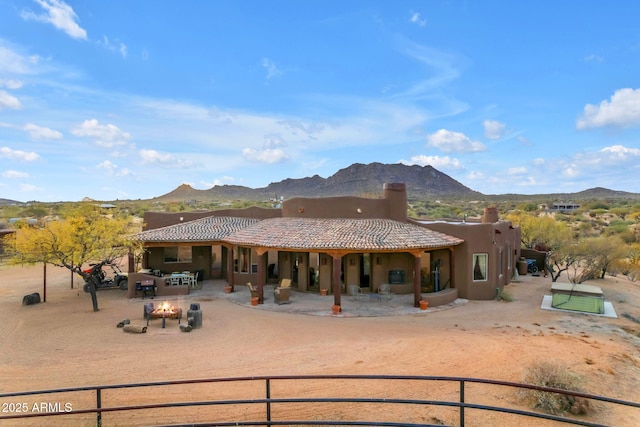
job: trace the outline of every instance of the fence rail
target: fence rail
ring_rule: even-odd
[[[465,418],[468,409],[504,413],[524,417],[549,420],[564,424],[587,426],[604,426],[583,419],[571,418],[531,411],[467,402],[465,393],[468,384],[480,384],[484,387],[501,386],[522,390],[532,390],[576,397],[633,408],[640,409],[640,403],[583,393],[518,383],[475,378],[436,376],[357,375],[304,375],[300,376],[256,376],[181,380],[64,388],[44,390],[0,393],[0,420],[11,419],[24,419],[44,417],[68,417],[84,414],[95,414],[96,426],[101,427],[105,422],[103,415],[122,412],[159,410],[163,408],[190,408],[238,405],[259,407],[263,415],[259,419],[249,420],[243,419],[224,421],[189,422],[189,426],[264,426],[309,425],[328,426],[332,425],[349,426],[428,426],[436,424],[430,424],[393,421],[335,420],[303,420],[281,419],[274,415],[272,409],[276,406],[281,409],[283,405],[340,404],[413,405],[457,408],[458,427],[465,427]],[[385,381],[408,381],[423,384],[434,382],[457,385],[458,400],[413,399],[369,397],[274,397],[274,384],[290,382],[298,383],[310,380],[317,380],[335,382],[350,380],[358,382]],[[264,386],[263,396],[258,398],[202,400],[194,401],[149,403],[134,405],[120,405],[104,406],[115,397],[106,398],[102,393],[115,390],[120,398],[126,390],[142,390],[152,387],[168,388],[173,386],[222,383],[250,383]],[[78,395],[88,393],[93,394],[95,406],[76,410],[71,403],[41,404],[43,396]],[[18,403],[19,398],[31,398],[39,407],[24,403]]]

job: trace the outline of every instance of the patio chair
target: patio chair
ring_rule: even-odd
[[[257,289],[252,286],[251,282],[247,282],[247,285],[250,291],[251,297],[259,297]]]
[[[290,299],[291,279],[282,279],[279,286],[274,289],[274,302],[279,305],[282,304],[290,304]]]
[[[199,272],[195,272],[192,276],[189,277],[189,284],[191,288],[196,288],[198,283],[198,280]]]
[[[367,296],[362,291],[362,290],[359,285],[351,284],[353,285],[348,285],[348,294],[353,297],[359,307],[364,300]]]
[[[392,299],[391,286],[390,284],[381,284],[378,290],[379,297],[381,302],[385,303],[389,303]]]

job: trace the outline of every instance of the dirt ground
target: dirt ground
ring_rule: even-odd
[[[70,285],[71,272],[51,266],[47,267],[47,302],[23,307],[22,296],[34,292],[43,293],[43,266],[17,267],[0,266],[0,393],[66,387],[184,379],[265,375],[334,374],[384,374],[471,377],[521,382],[526,368],[538,360],[555,361],[583,378],[583,391],[640,403],[640,285],[618,276],[589,283],[600,286],[618,314],[617,319],[540,309],[540,304],[551,283],[549,278],[525,276],[506,287],[514,302],[470,301],[454,308],[418,315],[338,318],[265,311],[233,303],[223,297],[200,298],[204,326],[189,333],[181,333],[172,319],[165,330],[155,320],[144,335],[125,333],[115,325],[125,317],[142,326],[143,300],[128,300],[121,290],[98,291],[100,312],[93,312],[89,295]],[[300,419],[343,419],[361,411],[363,419],[457,425],[458,411],[447,407],[374,407],[344,404],[290,407],[284,415],[275,410],[272,415]],[[457,384],[429,383],[429,388],[411,383],[354,383],[346,381],[326,386],[321,382],[274,384],[274,391],[290,396],[321,393],[331,396],[346,392],[360,396],[408,397],[457,400]],[[253,387],[227,383],[223,386],[192,386],[175,389],[126,390],[104,395],[104,406],[135,404],[164,401],[207,400],[206,395],[238,397],[247,393],[264,398],[264,383]],[[225,419],[229,416],[251,416],[254,407],[242,407],[174,409],[104,415],[104,425],[143,425]],[[512,388],[467,385],[466,401],[528,409]],[[595,404],[584,420],[615,426],[640,426],[640,409]],[[501,426],[554,425],[533,419],[469,410],[466,416],[466,426]],[[71,396],[45,397],[80,409],[95,406],[94,396]],[[49,418],[47,425],[94,425],[95,414],[70,418]],[[5,413],[11,404],[39,402],[17,397],[0,399]],[[0,421],[1,425],[43,425],[43,418],[19,421]],[[186,311],[191,300],[180,301]]]

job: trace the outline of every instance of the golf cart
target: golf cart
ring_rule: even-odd
[[[96,282],[96,289],[118,288],[122,290],[127,290],[128,286],[128,275],[124,272],[115,264],[103,264],[95,273],[98,279]],[[83,288],[84,292],[90,292],[90,286],[86,279]],[[96,265],[97,264],[90,264],[91,268],[83,270],[83,272],[90,274]],[[110,267],[110,271],[105,272],[105,267]]]

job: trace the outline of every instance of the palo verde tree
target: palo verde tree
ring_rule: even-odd
[[[97,274],[103,265],[108,264],[128,253],[132,243],[127,237],[131,232],[129,220],[122,218],[111,218],[102,214],[100,208],[91,204],[83,204],[66,213],[61,220],[48,221],[39,227],[23,225],[17,230],[15,238],[15,247],[16,255],[13,262],[20,263],[43,263],[66,268],[79,275],[88,283],[94,311],[98,311],[96,288]],[[96,263],[89,272],[84,272],[82,266],[87,263]]]
[[[569,268],[579,261],[580,257],[575,248],[576,242],[573,231],[566,223],[558,221],[551,217],[545,216],[538,216],[522,212],[518,212],[507,215],[507,219],[520,227],[523,247],[528,248],[542,247],[548,254],[547,265],[552,281],[555,283],[562,273],[569,270]]]

